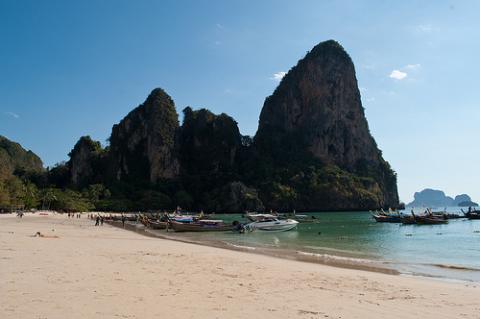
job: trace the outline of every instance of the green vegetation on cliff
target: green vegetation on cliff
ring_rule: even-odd
[[[4,210],[20,208],[33,208],[38,206],[38,202],[37,198],[38,190],[35,184],[30,180],[39,180],[39,176],[43,175],[43,165],[39,157],[32,152],[24,149],[17,143],[10,141],[6,137],[0,136],[0,210]]]

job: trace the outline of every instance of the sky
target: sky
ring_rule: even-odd
[[[479,58],[480,2],[476,1],[239,1],[124,1],[120,0],[52,1],[0,0],[0,133],[37,153],[48,167],[68,159],[67,155],[80,136],[89,135],[105,144],[113,124],[117,123],[132,109],[142,103],[153,88],[162,87],[174,100],[179,114],[186,106],[207,108],[216,113],[227,113],[237,121],[242,134],[254,135],[257,129],[259,114],[265,98],[271,94],[284,74],[316,44],[329,39],[338,40],[353,59],[362,99],[370,129],[385,158],[397,173],[400,198],[407,203],[413,199],[413,193],[427,187],[444,190],[450,197],[465,192],[480,201],[479,172],[476,161],[480,156],[478,136],[480,113]]]

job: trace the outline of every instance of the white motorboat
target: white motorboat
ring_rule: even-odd
[[[264,231],[276,231],[278,232],[291,230],[297,227],[298,221],[290,219],[280,220],[276,218],[264,218],[264,219],[253,222],[246,225],[245,228],[249,231],[253,231],[257,230]]]

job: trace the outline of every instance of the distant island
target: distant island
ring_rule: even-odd
[[[457,206],[461,207],[478,206],[478,204],[472,201],[471,197],[469,195],[465,194],[458,195],[453,198],[449,196],[446,196],[444,192],[440,190],[428,189],[428,188],[414,194],[414,199],[411,203],[407,204],[407,207],[442,207]]]
[[[241,135],[236,121],[226,114],[214,114],[206,109],[184,108],[182,125],[180,125],[173,99],[162,89],[156,87],[145,101],[114,126],[106,148],[88,136],[81,137],[70,152],[68,161],[44,170],[39,157],[3,137],[0,147],[0,161],[6,163],[0,173],[0,209],[41,207],[62,210],[89,210],[116,211],[173,209],[178,206],[190,210],[210,212],[234,212],[271,210],[289,211],[362,210],[395,207],[399,205],[396,174],[385,160],[369,130],[362,104],[352,59],[338,42],[331,40],[317,45],[287,73],[271,96],[266,98],[260,115],[258,131],[254,137]]]

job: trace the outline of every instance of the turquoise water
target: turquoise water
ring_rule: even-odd
[[[208,241],[214,240],[237,246],[257,248],[270,248],[287,251],[302,252],[313,255],[336,256],[346,257],[354,261],[372,260],[386,265],[403,273],[447,278],[472,281],[480,281],[480,220],[455,219],[444,225],[407,225],[383,223],[376,223],[372,218],[369,212],[336,212],[334,213],[309,213],[318,219],[318,223],[305,223],[299,224],[298,229],[293,231],[274,233],[255,232],[243,234],[229,232],[221,233],[187,233],[169,234],[176,237],[182,237],[193,240]],[[214,218],[223,219],[229,222],[234,220],[245,221],[240,215],[218,215]]]

